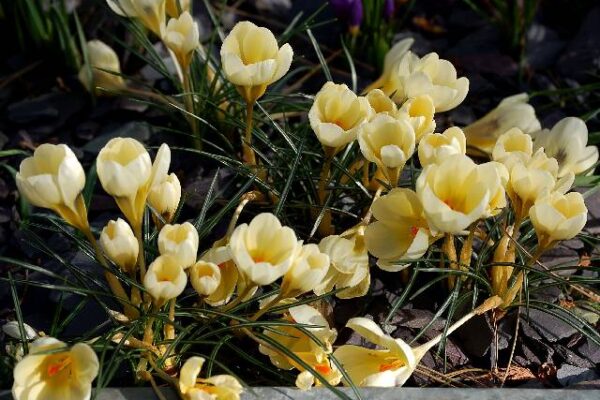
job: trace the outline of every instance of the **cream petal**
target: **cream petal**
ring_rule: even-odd
[[[185,393],[190,389],[194,387],[196,383],[196,381],[204,363],[205,359],[199,356],[195,356],[186,360],[180,371],[179,378],[179,387],[182,392]]]
[[[276,81],[283,77],[289,70],[292,62],[293,56],[293,51],[290,45],[286,43],[279,49],[277,57],[277,68],[274,75],[271,79],[271,83]]]

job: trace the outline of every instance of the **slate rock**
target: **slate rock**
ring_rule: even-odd
[[[593,380],[600,378],[597,372],[592,369],[588,368],[583,368],[568,364],[564,364],[557,370],[557,378],[560,384],[564,386],[569,386],[581,382]]]
[[[587,78],[591,68],[600,69],[600,47],[598,47],[598,39],[600,36],[600,7],[594,7],[588,14],[582,24],[578,33],[567,46],[557,65],[559,74],[577,79]]]
[[[549,342],[553,343],[561,339],[568,338],[578,332],[574,327],[564,322],[560,319],[545,312],[534,309],[529,309],[529,319],[532,327]]]
[[[144,142],[148,140],[154,130],[149,125],[141,121],[132,121],[124,124],[110,124],[100,131],[99,136],[85,144],[82,148],[85,151],[92,154],[96,154],[112,139],[118,137],[128,137],[133,138],[139,141]]]

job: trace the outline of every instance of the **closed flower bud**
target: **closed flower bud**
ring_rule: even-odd
[[[371,210],[377,220],[368,225],[365,231],[365,239],[366,247],[372,255],[378,258],[377,265],[384,270],[391,272],[399,271],[410,264],[406,262],[396,262],[403,259],[408,260],[420,258],[428,249],[431,236],[422,206],[415,192],[409,189],[395,188],[385,195],[374,201]]]
[[[565,194],[555,192],[538,200],[530,210],[529,213],[530,218],[537,235],[539,244],[542,248],[546,248],[556,241],[573,239],[583,228],[587,220],[587,207],[585,206],[583,196],[577,192],[573,192]]]
[[[99,152],[96,163],[98,177],[105,191],[114,197],[119,207],[135,230],[141,223],[149,189],[157,183],[165,180],[170,163],[170,150],[166,143],[162,145],[157,154],[154,164],[152,164],[149,154],[141,143],[131,138],[113,138]]]
[[[170,300],[175,298],[181,294],[185,288],[187,281],[186,273],[175,258],[169,255],[161,255],[155,259],[149,267],[144,277],[143,284],[146,290],[151,296],[157,306],[161,306]]]
[[[321,283],[329,268],[330,264],[329,256],[321,252],[316,244],[307,244],[305,245],[299,245],[298,253],[295,258],[291,268],[285,273],[281,286],[281,293],[284,298],[294,297],[309,291]]]
[[[196,229],[189,221],[182,224],[166,225],[161,229],[158,238],[158,247],[161,255],[169,255],[173,257],[182,268],[186,269],[196,262],[199,243],[199,237]]]
[[[61,216],[66,222],[79,229],[87,229],[88,225],[86,208],[81,193],[85,185],[85,172],[72,150],[66,145],[43,144],[36,148],[33,155],[23,160],[16,175],[16,183],[21,195],[34,206],[51,209]]]
[[[328,81],[316,95],[308,115],[311,127],[322,145],[334,149],[338,149],[348,144],[356,139],[357,131],[360,126],[371,118],[374,113],[366,98],[358,96],[353,92],[344,84],[335,84]]]
[[[396,117],[407,119],[415,131],[416,142],[419,143],[424,135],[434,132],[436,125],[434,117],[435,109],[433,101],[429,95],[421,95],[407,101],[402,105]]]
[[[241,95],[247,103],[252,104],[263,95],[267,87],[284,76],[290,68],[293,56],[293,50],[289,44],[285,44],[280,48],[274,35],[269,29],[257,26],[249,21],[238,22],[223,42],[220,53],[223,71],[227,79],[236,86]]]
[[[203,261],[199,261],[190,268],[190,280],[192,285],[199,295],[204,296],[208,296],[214,293],[219,286],[221,279],[221,274],[219,266],[213,263]]]
[[[447,129],[442,133],[431,133],[424,136],[419,144],[418,151],[419,160],[422,166],[424,167],[431,164],[439,163],[450,156],[456,154],[460,154],[464,155],[466,152],[466,140],[463,131],[457,127],[452,127]]]
[[[338,19],[347,25],[351,33],[357,33],[363,18],[363,0],[330,0],[329,3]]]
[[[213,375],[208,378],[200,378],[199,375],[205,360],[201,357],[195,356],[188,359],[183,365],[180,372],[178,381],[179,391],[182,395],[184,400],[240,400],[240,395],[243,391],[243,387],[236,378],[230,375]]]
[[[384,113],[389,115],[393,117],[396,117],[398,110],[397,106],[384,92],[379,89],[373,89],[365,96],[373,110],[377,114]]]
[[[39,338],[29,345],[29,354],[17,363],[13,371],[14,381],[12,389],[12,395],[15,400],[75,399],[89,399],[91,395],[91,385],[98,373],[99,367],[98,359],[92,348],[84,343],[78,343],[69,348],[62,342],[48,336]]]
[[[108,7],[117,14],[123,17],[136,18],[148,29],[159,37],[162,37],[165,27],[166,11],[166,0],[107,0]]]
[[[514,127],[525,133],[531,133],[540,129],[540,123],[536,117],[535,110],[532,106],[528,104],[528,95],[524,93],[504,98],[496,108],[478,120],[464,128],[464,132],[466,137],[468,146],[476,149],[487,154],[491,154],[495,144],[499,137]]]
[[[186,72],[191,63],[193,52],[200,47],[198,25],[193,19],[189,12],[185,11],[177,18],[171,18],[168,23],[163,38],[165,45],[175,54],[184,74]]]
[[[576,175],[587,172],[592,173],[591,169],[598,161],[599,157],[598,148],[595,146],[587,146],[588,140],[588,130],[584,121],[578,118],[572,117],[567,117],[558,122],[551,130],[544,129],[544,130],[532,133],[534,140],[534,149],[543,148],[545,152],[548,156],[556,158],[559,166],[558,177],[562,177],[572,173]]]
[[[110,94],[110,91],[116,91],[125,87],[125,83],[121,75],[120,63],[117,55],[113,49],[103,42],[99,40],[87,41],[86,47],[87,47],[88,64],[84,65],[79,72],[78,78],[84,87],[90,92],[94,91],[97,94]],[[104,89],[99,90],[95,88]]]
[[[229,247],[233,260],[249,283],[256,285],[269,285],[286,273],[292,265],[298,244],[294,231],[288,227],[283,227],[277,217],[269,213],[262,213],[253,218],[250,224],[242,224],[235,229],[230,238]]]
[[[415,148],[415,135],[412,126],[406,121],[402,119],[397,119],[385,114],[379,114],[371,121],[361,126],[358,131],[358,139],[363,156],[368,160],[375,163],[381,169],[391,185],[395,186],[398,180],[399,175],[403,168],[406,162],[413,155]]]
[[[136,265],[139,252],[139,245],[130,226],[123,219],[119,218],[116,221],[112,220],[103,228],[99,241],[102,248],[108,257],[113,262],[124,271],[132,273]]]
[[[179,5],[181,8],[181,12],[190,11],[190,0],[166,0],[165,8],[167,15],[173,18],[178,18],[180,14]]]
[[[374,82],[366,88],[364,92],[369,92],[375,89],[382,89],[386,94],[390,95],[394,92],[391,89],[394,84],[394,79],[399,62],[408,51],[414,42],[414,38],[406,38],[396,43],[385,55],[383,70],[381,76]]]
[[[161,182],[153,186],[150,191],[148,197],[148,204],[168,223],[171,221],[178,207],[181,197],[181,185],[179,180],[175,174],[171,173]]]

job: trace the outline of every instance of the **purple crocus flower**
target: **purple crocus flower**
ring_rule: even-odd
[[[384,16],[387,20],[392,19],[393,16],[395,11],[395,1],[393,0],[385,0],[384,7]]]
[[[338,18],[349,25],[350,31],[357,31],[362,21],[363,17],[363,5],[362,0],[328,0]]]

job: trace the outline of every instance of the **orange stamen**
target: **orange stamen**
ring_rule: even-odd
[[[411,226],[410,229],[410,233],[413,238],[416,236],[419,230],[419,228],[415,226]]]
[[[331,369],[330,365],[327,363],[321,363],[323,364],[318,364],[314,365],[314,369],[321,374],[325,375],[331,373],[332,370]]]
[[[390,370],[395,370],[403,366],[404,362],[398,359],[395,360],[389,363],[384,363],[379,365],[379,371],[382,372]]]
[[[47,373],[49,377],[52,377],[56,375],[67,367],[71,364],[71,360],[68,356],[58,362],[50,364],[47,369]]]

